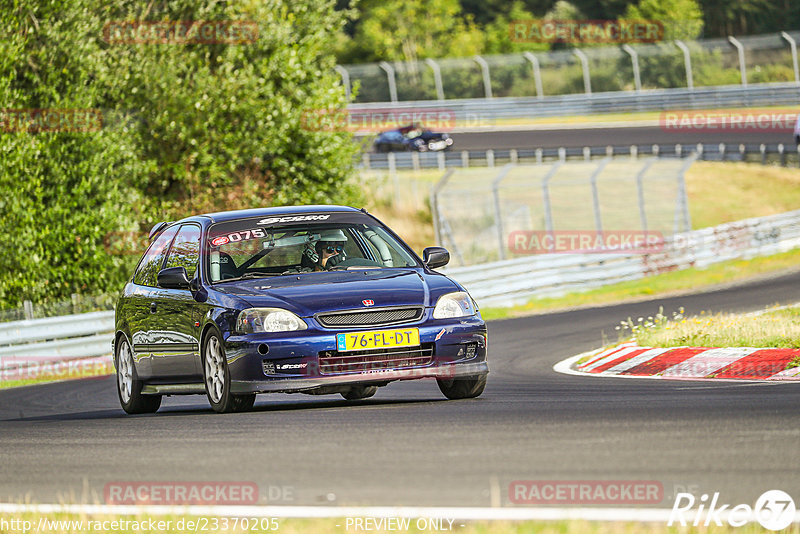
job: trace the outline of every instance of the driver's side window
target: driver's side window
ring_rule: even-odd
[[[166,261],[165,268],[176,267],[185,267],[189,280],[193,278],[198,265],[201,233],[200,227],[194,224],[186,224],[181,227],[172,244]]]

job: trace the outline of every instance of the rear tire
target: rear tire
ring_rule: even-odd
[[[448,399],[454,400],[479,397],[483,392],[486,385],[487,375],[478,375],[463,378],[445,379],[436,379],[440,390]]]
[[[203,369],[204,383],[208,399],[212,409],[218,413],[226,413],[247,411],[252,408],[255,400],[255,394],[235,395],[231,393],[230,376],[224,349],[219,336],[215,331],[206,336],[203,346]]]
[[[121,337],[117,346],[115,360],[118,396],[123,410],[129,414],[155,413],[159,409],[162,399],[161,395],[143,395],[141,392],[143,388],[143,382],[138,377],[133,360],[133,355],[130,344],[125,337]]]
[[[344,399],[349,400],[360,400],[364,399],[369,398],[375,395],[378,389],[378,386],[352,386],[349,391],[341,393]]]

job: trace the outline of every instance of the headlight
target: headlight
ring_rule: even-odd
[[[281,332],[303,330],[307,329],[307,324],[295,314],[286,310],[278,308],[251,308],[242,311],[239,315],[237,321],[237,331],[243,333]]]
[[[433,318],[438,319],[453,318],[470,316],[476,313],[474,305],[469,295],[465,292],[455,292],[441,296],[438,300],[433,313]]]

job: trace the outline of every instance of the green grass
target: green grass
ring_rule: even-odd
[[[638,280],[623,282],[606,286],[582,293],[573,293],[558,297],[534,299],[523,305],[506,308],[482,308],[481,313],[485,319],[492,320],[522,316],[541,312],[579,307],[617,303],[634,300],[645,300],[681,292],[692,292],[722,284],[745,280],[752,277],[786,270],[800,268],[800,248],[788,252],[746,260],[737,260],[722,262],[704,269],[693,268],[661,274]]]
[[[660,310],[655,315],[622,321],[617,328],[621,339],[635,339],[640,346],[660,347],[696,346],[705,347],[746,347],[769,348],[800,348],[800,307],[771,309],[759,314],[705,313],[688,317],[680,310],[669,317]],[[796,358],[787,364],[786,369],[797,367],[800,363],[800,358]]]
[[[283,534],[313,533],[318,534],[341,534],[356,532],[391,532],[383,529],[358,529],[345,518],[333,519],[276,519],[278,529],[252,528],[253,518],[249,520],[249,529],[242,528],[243,521],[232,518],[171,515],[157,516],[135,516],[48,514],[44,515],[28,513],[17,515],[3,515],[2,521],[29,521],[28,526],[18,522],[12,525],[32,527],[26,532],[59,534],[76,533],[138,533],[181,534],[195,531],[194,526],[200,525],[198,532],[215,533],[276,532]],[[655,533],[703,532],[709,534],[734,532],[730,527],[715,527],[689,528],[668,527],[662,523],[610,522],[593,522],[578,520],[565,521],[524,521],[514,522],[454,521],[451,533],[464,534],[634,534],[642,532]],[[763,531],[758,524],[751,523],[735,529],[736,533],[748,534]],[[48,523],[48,530],[38,530],[41,518],[51,521],[84,521],[73,525]],[[441,532],[436,530],[420,530],[412,518],[409,529],[400,532],[420,533],[425,532]],[[782,532],[793,534],[800,532],[797,523]],[[22,532],[23,528],[0,530],[4,532]],[[122,521],[115,525],[111,521]]]

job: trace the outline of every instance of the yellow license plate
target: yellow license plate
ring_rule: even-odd
[[[419,333],[417,328],[359,332],[347,333],[340,333],[336,335],[337,345],[337,351],[350,351],[400,347],[420,346]]]

